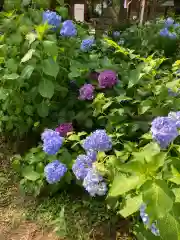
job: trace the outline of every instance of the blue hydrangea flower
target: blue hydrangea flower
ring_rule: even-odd
[[[171,112],[168,114],[168,118],[169,117],[176,121],[176,127],[179,128],[180,128],[180,111],[176,111],[178,112]]]
[[[168,38],[169,37],[171,39],[176,39],[177,38],[177,34],[174,32],[169,32]]]
[[[84,155],[79,155],[76,160],[72,167],[73,172],[78,180],[83,180],[86,176],[88,172],[88,169],[92,167],[92,161],[88,156]]]
[[[178,131],[176,125],[176,121],[173,119],[169,117],[158,117],[154,119],[151,125],[151,131],[153,139],[157,141],[161,147],[163,149],[167,147],[178,135]]]
[[[53,26],[53,28],[58,28],[60,26],[62,18],[61,19],[61,15],[60,17],[56,12],[47,10],[48,11],[43,12],[43,20],[44,24],[46,21],[48,24]]]
[[[114,37],[116,38],[120,36],[120,32],[118,31],[114,31],[113,34]]]
[[[176,92],[175,93],[172,89],[168,89],[168,95],[172,97],[176,97],[180,94]]]
[[[103,177],[100,175],[98,173],[95,168],[90,168],[92,169],[89,169],[86,177],[84,178],[83,185],[86,190],[92,196],[97,196],[95,195],[101,196],[105,195],[107,191],[107,186],[105,182],[103,181]]]
[[[169,33],[169,30],[166,28],[162,29],[160,31],[160,36],[165,37],[167,37]]]
[[[161,28],[160,34],[159,32],[160,36],[165,37],[172,39],[176,39],[177,38],[177,34],[175,32],[171,32],[166,28],[162,29]]]
[[[77,35],[77,31],[75,26],[72,21],[73,20],[67,20],[63,22],[62,27],[60,31],[60,35],[66,37],[73,37]]]
[[[174,20],[170,17],[168,18],[167,18],[165,22],[165,26],[168,27],[172,26],[174,24]]]
[[[125,41],[124,39],[120,39],[118,43],[118,45],[124,45]]]
[[[63,143],[64,138],[60,136],[58,132],[48,129],[46,129],[41,136],[41,138],[43,142],[43,151],[48,154],[51,155],[52,155],[56,154],[59,150]]]
[[[96,130],[89,136],[85,139],[82,146],[87,151],[91,150],[98,151],[108,151],[112,149],[112,140],[107,134],[105,130]]]
[[[177,23],[173,25],[175,29],[180,27],[180,24],[178,23]]]
[[[59,181],[64,175],[67,171],[67,169],[66,165],[62,163],[57,160],[54,161],[46,165],[44,169],[44,173],[47,181],[49,184],[53,184]]]
[[[80,48],[82,51],[87,52],[91,49],[93,44],[94,44],[94,38],[90,38],[82,40],[82,42]]]
[[[159,230],[156,225],[155,223],[150,224],[149,216],[148,215],[145,211],[146,209],[146,205],[144,204],[142,204],[140,208],[140,216],[145,226],[150,229],[152,233],[156,236],[160,236],[160,234]]]
[[[87,155],[92,161],[96,161],[97,156],[97,152],[93,150],[89,150],[87,153]]]

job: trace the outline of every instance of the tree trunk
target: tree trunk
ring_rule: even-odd
[[[5,0],[0,0],[0,11],[3,11],[4,1]]]
[[[175,12],[176,15],[180,15],[180,0],[174,0],[174,4]]]
[[[120,24],[125,24],[127,21],[127,9],[124,8],[124,0],[120,0],[120,8],[118,18]]]

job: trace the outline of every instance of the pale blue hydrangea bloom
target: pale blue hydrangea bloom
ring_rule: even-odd
[[[156,223],[154,223],[150,224],[149,216],[148,215],[145,211],[146,209],[146,205],[144,204],[142,204],[140,208],[140,216],[145,226],[150,229],[152,233],[156,236],[160,236],[160,234],[159,230],[156,225]]]
[[[67,20],[63,22],[62,27],[60,31],[60,35],[66,37],[73,37],[77,35],[77,31],[76,27],[73,22],[72,20]]]
[[[84,177],[83,185],[87,192],[92,196],[96,196],[96,195],[100,196],[104,196],[106,194],[107,190],[107,186],[105,182],[103,181],[103,177],[97,172],[95,168],[90,168],[92,169],[88,169],[88,172],[85,178]]]
[[[61,20],[62,20],[61,16],[59,16],[56,12],[47,10],[48,11],[43,12],[43,20],[44,24],[46,21],[48,24],[53,26],[53,28],[57,29],[60,25],[61,24]]]
[[[60,180],[64,175],[67,171],[67,169],[66,165],[62,163],[57,160],[54,161],[46,165],[44,169],[44,172],[46,179],[49,184],[53,184],[59,181],[60,181]]]
[[[92,162],[93,162],[88,156],[84,155],[79,155],[76,160],[72,167],[73,172],[78,180],[83,180],[86,176],[88,172],[88,169],[92,167]]]
[[[85,139],[82,146],[87,151],[91,150],[98,151],[108,151],[112,149],[112,141],[111,137],[108,136],[105,130],[96,130],[89,136]]]
[[[56,154],[59,150],[63,143],[64,138],[59,135],[59,133],[50,129],[47,129],[42,133],[41,138],[43,142],[43,151],[48,154],[51,155],[52,155]]]
[[[157,141],[161,147],[163,149],[167,147],[168,147],[169,144],[174,141],[174,140],[178,135],[178,131],[176,125],[176,121],[173,119],[169,117],[158,117],[154,119],[151,125],[151,131],[153,139]]]

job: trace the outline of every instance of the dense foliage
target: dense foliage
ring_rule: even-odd
[[[180,80],[179,75],[180,63],[178,56],[179,25],[170,19],[162,23],[151,24],[134,30],[130,28],[123,33],[114,32],[112,38],[107,36],[97,39],[89,35],[87,30],[63,16],[51,11],[43,11],[30,8],[21,14],[14,11],[1,14],[0,58],[1,62],[0,75],[1,73],[0,102],[1,106],[0,117],[1,131],[17,136],[29,133],[30,138],[34,131],[41,133],[41,141],[38,146],[33,148],[24,156],[15,156],[12,161],[13,168],[19,173],[21,191],[37,196],[45,192],[50,195],[62,189],[67,188],[69,184],[77,184],[81,186],[93,197],[106,195],[107,204],[119,214],[125,218],[132,216],[138,216],[132,219],[135,227],[134,231],[138,239],[168,239],[178,240],[180,236],[180,220],[178,215],[180,199],[179,194],[180,174],[179,155],[180,157],[179,136],[180,103],[179,92]],[[170,56],[166,50],[170,51],[172,58],[166,58]],[[154,39],[149,38],[149,30]],[[142,40],[147,43],[141,45]],[[139,36],[138,32],[144,34]]]

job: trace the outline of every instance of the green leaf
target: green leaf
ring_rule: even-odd
[[[24,109],[24,111],[27,115],[32,116],[33,116],[33,107],[30,105],[26,105]]]
[[[34,66],[30,65],[28,65],[22,70],[21,77],[25,79],[29,79],[31,76],[34,70]]]
[[[37,111],[40,117],[47,117],[49,113],[49,106],[46,104],[48,103],[42,102],[37,106]]]
[[[159,219],[158,220],[158,227],[160,231],[161,238],[164,240],[180,240],[180,224],[176,217],[177,212],[176,211],[175,213],[176,209],[172,209],[172,211],[166,214],[163,218]],[[179,211],[180,209],[178,209],[178,213]]]
[[[144,164],[139,161],[132,160],[120,166],[119,169],[124,172],[135,173],[144,173]]]
[[[70,135],[68,138],[68,140],[73,141],[80,141],[80,137],[78,135],[74,134]]]
[[[151,161],[151,158],[155,155],[159,153],[160,153],[161,150],[160,149],[159,145],[157,143],[153,142],[152,142],[148,144],[143,148],[143,151],[142,151],[147,161]]]
[[[180,204],[180,188],[173,188],[172,190],[175,196],[175,202],[179,202]]]
[[[44,51],[45,52],[51,56],[53,57],[58,55],[58,48],[56,44],[56,42],[52,41],[51,41],[45,40],[47,41],[43,41]]]
[[[138,65],[137,68],[130,71],[129,80],[128,88],[130,88],[137,84],[144,75],[145,74],[140,72],[143,70],[144,67],[144,63],[143,65],[142,63]]]
[[[141,103],[138,110],[140,115],[145,113],[146,112],[151,108],[152,102],[152,101],[148,99],[146,100],[141,102]]]
[[[126,176],[121,174],[117,174],[114,178],[111,188],[110,188],[108,196],[111,197],[116,197],[128,192],[133,189],[138,188],[145,182],[144,176],[143,175],[137,176],[136,175],[132,176]]]
[[[173,166],[171,166],[171,172],[173,176],[172,178],[168,179],[170,181],[174,183],[179,185],[180,183],[180,174],[177,169]]]
[[[34,49],[30,49],[24,56],[21,60],[21,63],[27,62],[28,61],[32,58],[33,54],[35,51]]]
[[[15,80],[19,78],[19,75],[17,73],[14,73],[10,74],[4,75],[4,78],[8,80]]]
[[[24,177],[29,180],[31,181],[35,181],[39,179],[41,175],[33,170],[32,168],[28,166],[29,167],[25,167],[22,171],[22,173],[23,177]]]
[[[118,212],[125,218],[129,216],[138,211],[140,207],[143,202],[142,197],[142,195],[140,195],[130,198],[126,199],[125,203],[125,207],[124,205],[123,209],[122,209]]]
[[[5,100],[8,96],[8,95],[2,86],[0,89],[0,100]]]
[[[39,84],[38,89],[38,90],[42,97],[46,98],[50,98],[49,99],[53,97],[54,93],[54,85],[52,81],[46,79],[42,79]]]
[[[54,61],[50,59],[47,59],[43,61],[43,71],[46,75],[51,76],[55,78],[57,77],[59,71],[59,67],[57,63]]]
[[[167,153],[163,152],[161,152],[155,155],[150,158],[148,158],[149,162],[147,163],[146,167],[148,171],[148,173],[157,171],[159,168],[163,166],[166,158]]]
[[[157,180],[153,181],[149,180],[144,184],[142,188],[143,192],[143,201],[147,203],[148,203],[147,209],[147,213],[151,214],[151,215],[153,219],[158,219],[163,217],[172,209],[174,200],[175,200],[175,197],[173,193],[168,187],[168,186],[165,181],[161,180]]]

